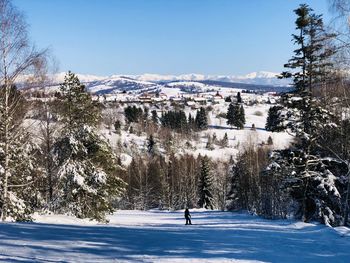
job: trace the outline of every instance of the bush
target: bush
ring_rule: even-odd
[[[254,114],[256,116],[263,116],[263,113],[260,111],[255,111]]]

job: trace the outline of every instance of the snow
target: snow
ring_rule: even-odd
[[[184,226],[183,211],[169,212],[155,210],[146,212],[138,211],[119,211],[109,217],[110,224],[100,224],[94,221],[84,220],[62,215],[35,215],[36,223],[0,223],[0,261],[11,262],[345,262],[350,256],[350,242],[349,235],[345,236],[324,225],[297,222],[289,220],[266,220],[243,213],[236,213],[200,210],[191,210],[193,226]],[[337,228],[340,231],[349,233],[349,229]]]

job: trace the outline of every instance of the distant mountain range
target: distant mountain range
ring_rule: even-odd
[[[287,80],[279,79],[276,77],[280,74],[278,73],[263,71],[254,72],[244,75],[214,75],[192,74],[172,75],[150,74],[146,73],[141,75],[123,75],[101,76],[91,75],[77,74],[81,82],[88,82],[105,80],[110,79],[122,78],[145,82],[157,83],[161,82],[186,81],[205,81],[207,80],[225,82],[233,82],[240,83],[261,85],[282,86],[287,86],[290,82]],[[63,81],[65,73],[59,73],[55,75],[55,79],[60,82]]]
[[[147,91],[159,90],[163,88],[173,88],[175,87],[185,91],[200,92],[215,87],[219,87],[243,89],[255,90],[274,91],[285,91],[290,89],[288,80],[282,80],[277,78],[277,73],[262,71],[260,72],[255,72],[242,76],[207,75],[195,74],[171,75],[148,74],[136,75],[122,75],[102,76],[78,74],[77,75],[82,83],[84,83],[90,92],[96,94],[108,94],[117,93],[125,91],[128,92],[141,93]],[[65,73],[58,73],[53,76],[54,86],[64,81]]]

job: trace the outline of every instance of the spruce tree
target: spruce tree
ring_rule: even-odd
[[[200,110],[198,110],[196,115],[195,122],[197,130],[202,131],[200,130],[204,130],[208,128],[208,123],[207,114],[205,108],[201,107]]]
[[[245,114],[244,108],[242,104],[240,107],[239,114],[239,122],[237,128],[242,129],[244,128],[244,124],[246,123]]]
[[[152,116],[152,119],[153,123],[158,124],[158,118],[159,120],[158,115],[156,110],[152,110],[151,112]]]
[[[93,103],[90,96],[78,79],[73,73],[69,72],[65,78],[65,82],[61,85],[62,95],[61,99],[62,103],[66,107],[61,111],[61,116],[63,128],[60,136],[54,144],[54,159],[58,168],[57,173],[59,180],[54,209],[59,212],[68,213],[72,214],[80,218],[92,218],[98,220],[105,220],[105,214],[113,211],[113,202],[120,195],[124,188],[124,183],[118,176],[122,170],[118,165],[118,161],[110,146],[97,132],[97,124],[99,117],[99,112],[97,107]]]
[[[285,128],[283,124],[283,117],[282,113],[283,107],[281,106],[274,106],[269,108],[268,115],[265,127],[267,131],[278,132],[285,130]]]
[[[239,91],[237,94],[236,100],[237,98],[237,103],[242,103],[242,99],[241,94]]]
[[[147,149],[148,153],[153,154],[154,154],[155,148],[155,141],[153,136],[152,134],[148,137],[147,142]]]
[[[231,126],[234,126],[235,124],[235,120],[237,113],[237,111],[235,105],[236,104],[230,103],[226,116],[227,120],[227,124]]]
[[[213,209],[213,201],[212,186],[213,180],[211,175],[210,166],[210,162],[209,157],[205,156],[201,158],[201,162],[199,178],[198,192],[199,196],[198,205],[199,207],[209,209]]]
[[[237,129],[242,129],[244,128],[245,120],[245,115],[243,106],[238,104],[231,103],[229,106],[226,116],[228,125],[237,127]]]
[[[298,47],[294,51],[294,55],[284,67],[291,69],[291,72],[283,72],[282,77],[292,78],[296,92],[287,94],[282,97],[282,103],[286,117],[284,121],[290,133],[295,135],[296,141],[291,149],[272,154],[272,161],[287,171],[283,174],[287,175],[286,184],[292,196],[299,206],[297,215],[305,221],[312,219],[320,219],[327,224],[335,225],[339,223],[339,217],[341,209],[340,194],[336,185],[341,183],[335,175],[338,168],[331,169],[329,162],[325,162],[318,148],[322,130],[328,126],[332,126],[333,118],[329,111],[321,106],[319,98],[315,96],[316,90],[328,84],[331,77],[332,67],[331,58],[334,54],[334,50],[329,42],[335,36],[327,33],[323,27],[322,17],[314,14],[312,9],[305,4],[293,11],[297,14],[296,27],[299,33],[293,35],[294,42]]]
[[[223,147],[223,148],[228,146],[228,136],[226,132],[225,133],[223,138],[220,142],[221,147]]]
[[[64,82],[60,85],[61,97],[62,95],[61,102],[62,108],[60,113],[61,117],[61,121],[64,125],[65,129],[72,131],[77,129],[85,125],[96,126],[100,118],[100,114],[96,104],[92,100],[91,95],[86,91],[86,87],[81,83],[76,75],[69,71],[65,77]]]

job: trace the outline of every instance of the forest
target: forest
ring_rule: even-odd
[[[331,5],[336,20],[333,25],[324,25],[322,14],[316,14],[310,6],[303,4],[295,8],[295,31],[291,36],[295,49],[292,56],[284,65],[286,70],[278,77],[290,79],[293,91],[280,94],[277,104],[270,106],[264,129],[275,134],[283,132],[294,138],[286,149],[274,149],[272,136],[263,145],[248,139],[243,145],[237,145],[238,153],[220,161],[204,154],[195,153],[196,143],[204,137],[206,150],[231,148],[227,132],[223,137],[204,133],[210,128],[209,112],[213,111],[212,105],[202,105],[189,113],[174,102],[160,112],[143,105],[129,105],[96,100],[76,74],[68,71],[62,83],[53,83],[50,50],[38,49],[30,42],[26,22],[22,13],[8,0],[0,0],[0,202],[1,220],[30,221],[35,212],[73,215],[79,218],[89,218],[106,223],[106,216],[118,209],[130,209],[145,210],[153,209],[176,210],[187,208],[219,209],[225,211],[246,211],[269,219],[294,218],[307,222],[315,220],[331,226],[349,225],[350,164],[349,47],[350,26],[347,19],[350,9],[348,1],[334,0]],[[245,130],[246,116],[244,100],[239,92],[236,97],[224,99],[229,104],[223,108],[226,124],[233,130]],[[141,150],[137,143],[124,145],[121,139],[113,143],[101,134],[101,129],[117,136],[144,136],[146,144]],[[126,148],[133,158],[128,165],[123,164],[122,155]],[[184,141],[188,153],[179,154],[176,144]],[[52,85],[57,87],[54,93],[50,92]],[[42,92],[41,97],[35,96],[38,90]],[[115,114],[116,110],[122,111],[122,115]],[[255,130],[255,126],[248,129]]]

